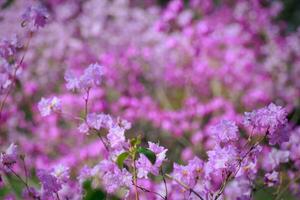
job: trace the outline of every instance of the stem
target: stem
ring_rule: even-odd
[[[161,170],[160,169],[162,176],[163,180],[165,189],[165,199],[167,200],[168,198],[168,192],[167,185],[164,173],[163,172],[162,167]]]
[[[107,151],[109,152],[109,147],[108,146],[98,131],[97,130],[97,134],[104,146]]]
[[[23,164],[25,175],[25,181],[28,186],[28,174],[26,165],[25,161],[25,157],[22,157],[21,159]]]
[[[14,71],[12,79],[13,79],[13,81],[10,86],[8,90],[3,99],[3,101],[1,101],[0,108],[0,118],[1,120],[2,113],[4,106],[5,103],[8,97],[11,92],[14,82],[15,84],[16,75],[18,70],[22,64],[24,60],[27,53],[30,42],[33,35],[33,32],[30,32],[30,35],[27,42],[25,46],[25,51],[19,63],[16,67]]]
[[[299,176],[295,178],[295,179],[290,181],[280,192],[280,194],[279,192],[277,196],[276,196],[275,200],[279,200],[280,198],[284,193],[285,191],[286,193],[286,189],[287,191],[291,183],[295,182],[299,180],[300,180],[300,174]]]
[[[137,183],[137,175],[136,164],[135,157],[134,155],[133,162],[134,167],[133,170],[133,180],[135,187],[135,200],[139,200],[139,197]]]
[[[57,192],[55,193],[56,195],[57,200],[60,200],[60,198]]]
[[[189,186],[177,179],[168,174],[165,174],[166,177],[172,180],[173,180],[183,187],[185,189],[192,193],[193,193],[198,197],[200,198],[198,199],[204,200],[201,196],[201,195],[197,193],[194,189],[190,188]]]
[[[219,196],[220,197],[224,190],[227,184],[230,180],[234,179],[237,174],[239,171],[241,167],[242,162],[243,162],[248,155],[265,139],[267,135],[267,133],[262,137],[263,138],[258,141],[252,146],[250,148],[240,160],[238,160],[238,164],[237,169],[234,173],[232,172],[229,173],[226,178],[221,187],[214,198],[214,200],[218,200]]]
[[[30,190],[28,185],[26,181],[23,180],[21,176],[16,173],[11,167],[8,167],[9,170],[22,182],[25,186],[28,192],[28,194],[30,194]]]
[[[88,105],[89,95],[90,89],[88,89],[86,93],[85,103],[84,118],[86,119],[88,112]]]
[[[156,195],[165,200],[166,200],[166,197],[165,197],[158,193],[153,191],[151,191],[143,187],[137,185],[135,186],[145,192],[152,193]]]

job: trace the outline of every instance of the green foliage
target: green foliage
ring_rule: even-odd
[[[106,199],[106,195],[102,190],[98,189],[93,189],[92,186],[91,181],[87,181],[85,182],[84,182],[83,186],[85,193],[84,200],[102,200]]]
[[[124,152],[122,153],[118,156],[116,161],[119,168],[122,169],[124,166],[124,161],[128,158],[129,154],[129,152]]]
[[[150,150],[143,147],[139,147],[137,151],[139,152],[137,153],[141,153],[145,155],[152,164],[155,164],[156,160],[156,156],[155,153]]]
[[[94,189],[93,190],[91,181],[86,181],[85,183],[84,181],[83,187],[85,194],[84,199],[82,200],[108,200],[106,199],[114,200],[118,200],[120,199],[114,196],[108,196],[105,192],[100,189]]]

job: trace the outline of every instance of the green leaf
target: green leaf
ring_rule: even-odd
[[[138,150],[138,152],[144,154],[152,164],[155,164],[156,160],[156,156],[155,153],[148,149],[143,147],[139,147]]]
[[[128,158],[129,154],[128,152],[124,152],[122,153],[118,156],[116,161],[118,166],[119,166],[120,169],[124,168],[123,167],[124,161]]]

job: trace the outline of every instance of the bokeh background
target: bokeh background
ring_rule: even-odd
[[[42,96],[50,96],[54,94],[63,100],[65,112],[75,115],[82,115],[84,102],[80,93],[70,93],[65,89],[64,73],[70,68],[80,74],[89,63],[98,62],[104,66],[105,75],[102,86],[91,92],[90,111],[103,112],[122,117],[132,122],[133,128],[126,134],[131,137],[141,134],[144,141],[158,141],[169,149],[168,156],[171,161],[185,163],[194,154],[205,159],[205,151],[213,147],[209,128],[222,118],[235,120],[241,123],[243,113],[266,105],[272,102],[286,107],[289,112],[289,118],[295,134],[299,132],[300,118],[300,29],[300,2],[296,0],[267,1],[219,0],[211,1],[185,1],[181,6],[166,0],[132,0],[44,0],[38,1],[16,0],[0,0],[0,37],[9,38],[16,34],[26,39],[20,17],[25,7],[31,3],[41,3],[46,6],[50,14],[49,24],[34,35],[15,89],[5,106],[5,117],[0,123],[0,146],[16,141],[28,156],[28,163],[39,168],[44,168],[60,163],[70,166],[74,175],[86,163],[94,163],[98,162],[104,149],[94,135],[87,137],[78,133],[77,122],[67,117],[56,115],[43,118],[38,113],[37,104]],[[255,191],[255,199],[262,200],[274,199],[274,188]],[[89,187],[89,195],[105,195],[102,190],[93,190]],[[298,199],[295,195],[287,191],[283,199]],[[0,199],[7,195],[9,188],[0,189]],[[17,195],[21,193],[20,188],[15,187]],[[12,185],[19,184],[11,177]],[[261,162],[267,159],[262,156]],[[259,179],[257,185],[262,184]]]

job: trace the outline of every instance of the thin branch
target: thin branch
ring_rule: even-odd
[[[165,175],[166,177],[173,180],[183,187],[185,189],[194,194],[198,197],[200,198],[198,199],[204,200],[201,196],[201,195],[197,193],[194,189],[191,188],[187,185],[174,177],[170,176],[172,175],[166,174]]]
[[[135,186],[143,191],[148,193],[152,193],[160,197],[165,200],[167,200],[165,199],[167,198],[162,195],[156,192],[152,191],[149,190],[143,187],[136,185]]]
[[[235,178],[241,167],[242,163],[245,159],[259,144],[266,138],[267,134],[268,133],[266,133],[263,138],[258,141],[252,146],[250,148],[241,159],[238,160],[238,164],[237,169],[234,173],[230,172],[225,179],[225,180],[222,185],[221,187],[214,198],[214,200],[218,200],[219,196],[220,197],[224,190],[226,186],[229,181]]]
[[[89,95],[90,89],[87,89],[86,93],[86,97],[84,98],[85,102],[84,114],[84,118],[86,119],[88,112],[88,107]]]
[[[10,86],[8,90],[3,99],[3,101],[1,101],[0,108],[0,118],[1,120],[2,113],[4,106],[5,103],[8,97],[12,90],[13,84],[15,83],[16,79],[17,72],[20,67],[22,64],[24,60],[27,53],[30,42],[33,35],[33,34],[31,31],[27,42],[25,46],[25,51],[20,61],[16,67],[14,71],[12,79],[13,79],[13,81]]]
[[[97,134],[104,146],[107,151],[109,151],[109,147],[108,146],[104,140],[103,138],[97,130]]]
[[[161,167],[160,171],[162,175],[163,180],[165,189],[165,199],[167,200],[168,198],[168,193],[167,184],[165,178],[165,176]]]

